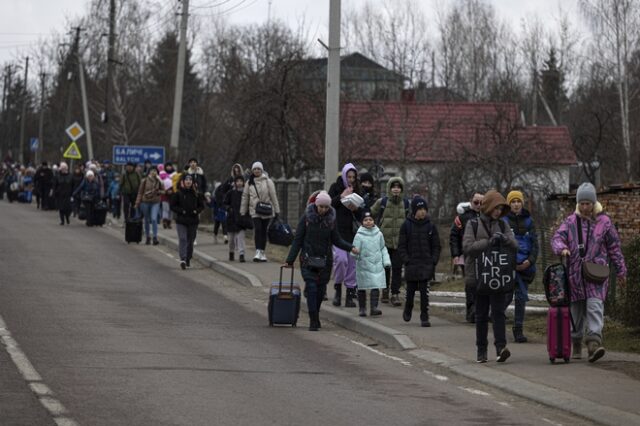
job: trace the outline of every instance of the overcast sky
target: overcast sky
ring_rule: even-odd
[[[1,9],[0,18],[0,64],[21,57],[21,52],[40,37],[44,37],[52,31],[64,31],[65,17],[80,16],[85,12],[87,0],[0,0]],[[310,36],[326,38],[328,23],[329,0],[271,0],[272,16],[280,19],[294,26],[304,17]],[[190,0],[193,14],[224,13],[225,19],[233,23],[265,22],[267,18],[270,0]],[[517,28],[523,16],[533,13],[538,14],[543,22],[552,23],[558,14],[560,0],[491,0],[500,17],[512,22],[512,27]],[[562,0],[562,8],[574,17],[576,25],[581,25],[581,21],[577,18],[577,0]],[[417,0],[418,4],[423,7],[428,16],[433,14],[437,3],[445,4],[451,0]],[[367,0],[342,0],[343,9],[364,4]],[[178,0],[157,0],[164,5],[169,4]],[[102,0],[104,7],[108,8],[109,0]],[[383,2],[380,0],[368,0],[374,4]],[[218,9],[206,6],[220,4]]]

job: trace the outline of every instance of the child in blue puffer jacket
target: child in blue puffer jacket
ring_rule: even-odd
[[[371,317],[383,314],[378,308],[380,289],[386,288],[385,268],[391,267],[391,260],[386,247],[384,237],[380,230],[376,225],[371,213],[367,211],[364,213],[362,224],[358,230],[354,239],[353,245],[358,249],[359,254],[350,254],[357,258],[356,263],[356,279],[358,291],[357,293],[359,308],[359,316],[366,316],[366,290],[370,290],[370,302],[371,302],[370,313]]]

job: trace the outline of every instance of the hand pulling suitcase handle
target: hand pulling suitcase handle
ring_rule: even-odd
[[[284,266],[281,266],[280,269],[279,285],[279,289],[278,293],[282,293],[283,276],[283,272]],[[294,273],[294,267],[292,264],[290,268],[291,270],[290,290],[290,294],[293,295],[293,291]]]

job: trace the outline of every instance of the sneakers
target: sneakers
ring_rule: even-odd
[[[422,320],[421,322],[421,326],[424,327],[431,327],[431,324],[429,320]]]
[[[191,259],[187,259],[186,262],[186,267],[190,268],[191,267],[190,260]]]
[[[157,237],[153,237],[153,244],[154,246],[159,245],[159,241],[158,241]]]
[[[260,254],[260,250],[256,250],[256,253],[254,257],[253,258],[253,262],[260,262],[261,260]]]
[[[517,343],[525,343],[529,340],[524,336],[523,332],[523,328],[521,327],[513,327],[513,331],[514,341]]]
[[[267,262],[268,260],[265,254],[265,252],[264,250],[260,250],[260,262]]]
[[[185,261],[181,261],[180,264],[181,269],[184,270],[186,269],[186,263]]]
[[[224,235],[224,244],[228,244],[228,236],[226,235]]]
[[[393,306],[397,307],[402,305],[402,303],[398,294],[392,294],[390,300],[390,304]]]
[[[587,344],[588,352],[589,356],[588,357],[588,362],[593,363],[605,355],[605,348],[599,343],[595,341],[589,341]]]
[[[511,354],[508,348],[504,347],[505,348],[499,349],[497,351],[497,362],[502,363],[506,361],[509,358]]]
[[[245,263],[245,258],[244,254],[240,254],[239,257],[239,262],[241,263]]]
[[[572,342],[572,354],[571,358],[574,359],[582,359],[582,340],[580,339],[573,339]]]
[[[147,237],[145,243],[145,245],[150,245],[151,243],[151,238],[149,237]]]
[[[488,360],[487,349],[485,348],[478,348],[477,351],[477,357],[476,362],[479,363],[486,363]]]

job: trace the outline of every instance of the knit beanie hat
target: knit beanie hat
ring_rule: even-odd
[[[259,169],[263,171],[264,171],[263,164],[261,162],[257,161],[255,162],[254,162],[251,169],[253,170],[255,169]]]
[[[586,183],[581,184],[578,189],[576,195],[576,200],[579,204],[582,201],[591,201],[594,205],[597,201],[597,196],[596,189],[593,184],[588,182],[584,182]]]
[[[59,169],[62,170],[68,170],[68,166],[66,162],[61,162],[59,166]]]
[[[330,196],[329,195],[326,191],[322,191],[316,195],[315,198],[315,205],[318,206],[330,206],[332,201]]]
[[[524,197],[522,191],[513,190],[507,194],[507,204],[509,204],[510,205],[513,200],[518,200],[522,202],[524,201]]]
[[[412,199],[411,204],[411,212],[414,217],[416,213],[419,209],[423,209],[427,210],[428,206],[426,200],[419,196],[417,196]]]
[[[94,177],[95,175],[93,171],[90,170],[86,172],[86,177]]]
[[[503,206],[501,217],[509,213],[510,207],[506,200],[498,191],[494,190],[489,190],[484,196],[481,207],[481,212],[488,216],[496,207]]]
[[[369,182],[373,184],[374,183],[374,179],[372,175],[370,173],[366,172],[360,175],[360,182]]]

